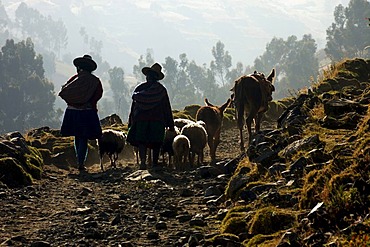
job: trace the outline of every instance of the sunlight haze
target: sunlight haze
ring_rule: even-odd
[[[181,53],[186,53],[189,60],[194,60],[199,64],[208,63],[213,59],[211,50],[219,40],[225,44],[225,50],[229,52],[232,57],[233,67],[238,62],[248,65],[253,65],[253,61],[265,51],[266,44],[274,37],[285,38],[294,34],[300,39],[305,34],[312,34],[320,49],[325,47],[326,30],[334,21],[333,14],[335,6],[341,4],[348,7],[349,0],[277,0],[273,1],[259,0],[218,0],[206,1],[184,0],[164,0],[160,1],[146,0],[125,1],[119,0],[102,1],[80,0],[25,0],[24,2],[44,15],[49,15],[56,20],[61,19],[65,24],[68,30],[68,48],[62,52],[77,55],[88,53],[90,49],[81,44],[79,32],[81,27],[85,27],[88,35],[103,42],[102,56],[110,65],[123,67],[128,74],[132,73],[132,69],[140,55],[145,55],[148,48],[152,50],[155,60],[163,63],[167,56],[177,59]],[[20,2],[13,0],[2,0],[9,14],[13,14]]]

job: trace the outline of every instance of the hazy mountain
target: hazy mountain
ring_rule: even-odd
[[[199,64],[208,63],[213,59],[211,51],[217,41],[223,42],[233,59],[233,66],[239,61],[246,65],[252,65],[255,58],[263,53],[266,45],[274,36],[285,38],[291,35],[295,35],[300,39],[303,34],[311,33],[316,40],[320,48],[324,47],[327,27],[333,22],[333,8],[339,4],[348,5],[349,0],[278,0],[274,1],[260,0],[216,0],[206,1],[184,0],[77,0],[24,0],[27,5],[37,10],[45,16],[50,15],[54,20],[62,19],[68,30],[68,48],[62,53],[71,53],[74,57],[89,52],[90,48],[85,45],[79,32],[81,27],[85,27],[88,35],[103,42],[102,57],[113,66],[122,66],[127,74],[132,73],[132,66],[137,63],[139,56],[145,54],[148,48],[153,50],[154,58],[160,62],[164,62],[165,57],[170,56],[178,60],[178,55],[185,52],[190,60],[194,60]],[[17,0],[2,0],[3,4],[12,19],[14,12],[21,2]]]

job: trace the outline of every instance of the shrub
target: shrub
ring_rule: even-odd
[[[224,220],[221,226],[221,233],[230,233],[238,235],[238,234],[247,232],[247,223],[245,218],[246,214],[247,213],[233,213],[228,216],[226,220]]]
[[[258,234],[252,238],[244,241],[243,244],[246,247],[253,247],[259,246],[271,247],[277,247],[280,240],[280,234],[276,234],[268,235]]]
[[[281,209],[274,207],[265,207],[256,211],[249,228],[249,233],[254,235],[261,234],[267,235],[275,233],[281,230],[287,229],[292,227],[296,222],[296,217],[295,213],[287,210]]]

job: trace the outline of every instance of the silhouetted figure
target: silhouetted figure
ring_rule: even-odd
[[[65,112],[61,128],[61,136],[74,136],[74,145],[77,158],[78,167],[81,172],[87,170],[84,164],[88,153],[88,140],[97,139],[101,137],[102,131],[97,111],[97,102],[101,99],[103,92],[102,84],[99,78],[92,74],[92,71],[96,70],[97,65],[90,55],[85,55],[82,57],[78,57],[73,60],[73,64],[76,66],[77,74],[71,77],[62,88],[58,95],[65,100],[68,106]]]
[[[158,166],[158,160],[161,146],[163,142],[165,133],[165,128],[167,127],[174,132],[174,124],[171,106],[166,88],[158,81],[163,79],[164,75],[161,70],[162,66],[156,63],[150,67],[143,67],[142,72],[146,77],[146,81],[138,85],[134,90],[132,97],[133,100],[129,116],[129,129],[127,137],[127,141],[132,145],[138,147],[140,160],[140,169],[146,169],[146,162],[147,148],[152,149],[153,150],[152,161],[153,167]]]

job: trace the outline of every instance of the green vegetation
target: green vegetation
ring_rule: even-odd
[[[45,126],[55,126],[58,122],[59,113],[54,110],[53,105],[55,100],[54,87],[52,83],[46,79],[44,75],[43,58],[34,51],[34,45],[30,38],[26,40],[16,43],[12,40],[7,40],[6,44],[2,48],[0,54],[0,80],[1,84],[0,97],[0,133],[14,131],[25,131],[31,126],[41,125]]]
[[[245,240],[243,243],[245,247],[253,247],[257,246],[266,247],[276,247],[279,242],[280,237],[280,233],[275,233],[277,234],[266,235],[260,234],[256,235],[250,239]]]
[[[256,211],[251,222],[250,221],[249,233],[254,235],[257,234],[262,234],[266,235],[275,233],[281,230],[284,230],[290,228],[295,224],[296,220],[296,213],[285,209],[281,209],[274,207],[266,207],[260,209]]]
[[[25,170],[21,163],[14,158],[10,157],[6,157],[4,158],[0,158],[0,168],[1,182],[11,187],[15,187],[25,185],[31,185],[33,181],[32,176],[28,173]]]
[[[365,57],[369,58],[369,53],[365,47],[369,45],[368,41],[369,33],[368,21],[365,20],[370,17],[370,2],[366,0],[351,0],[346,8],[341,4],[335,7],[334,16],[335,21],[327,30],[327,42],[325,50],[328,57],[334,62],[336,62],[346,58]]]
[[[303,171],[300,178],[292,177],[295,186],[277,189],[280,195],[288,195],[288,198],[297,198],[298,204],[290,207],[277,207],[278,201],[273,204],[258,198],[251,202],[245,201],[245,206],[239,206],[231,209],[222,222],[221,227],[221,232],[242,236],[247,233],[251,238],[241,239],[244,246],[276,246],[287,229],[298,234],[295,242],[303,245],[304,239],[321,227],[331,227],[326,230],[334,234],[327,242],[334,242],[341,246],[360,246],[369,242],[370,221],[365,217],[368,213],[370,197],[366,191],[368,187],[370,170],[370,110],[369,106],[370,84],[370,60],[354,59],[343,61],[330,67],[324,74],[326,75],[313,85],[313,92],[319,99],[316,104],[303,106],[308,117],[302,127],[301,139],[316,135],[322,143],[323,153],[328,155],[328,161],[309,171]],[[346,96],[352,100],[364,102],[368,109],[359,119],[356,128],[347,129],[343,128],[333,129],[323,126],[322,122],[327,116],[327,110],[324,103],[331,97],[336,100]],[[246,158],[241,160],[226,189],[225,195],[233,201],[240,201],[240,192],[248,190],[260,185],[267,185],[284,176],[271,177],[256,164]],[[323,202],[323,213],[320,219],[322,224],[307,227],[301,220],[316,206]],[[309,150],[303,150],[298,152],[288,160],[281,156],[281,161],[291,164],[301,157],[305,157],[311,162],[315,163],[309,159]],[[358,228],[354,227],[359,224],[355,219],[365,219]],[[347,227],[352,230],[346,232],[332,229],[343,229]],[[300,233],[302,227],[306,227],[304,231]],[[351,87],[346,86],[349,82]]]

